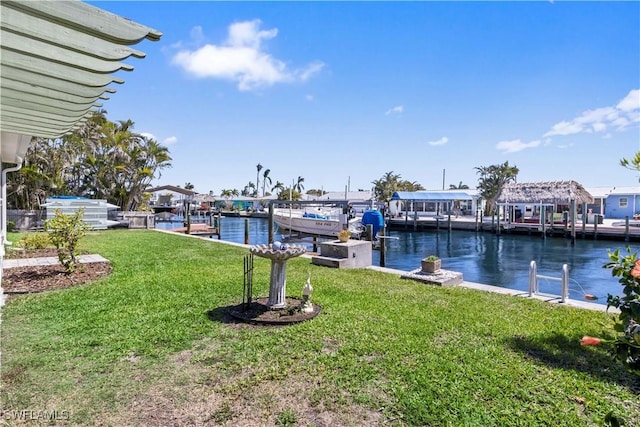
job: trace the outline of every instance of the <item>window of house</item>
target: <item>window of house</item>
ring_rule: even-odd
[[[622,208],[626,208],[628,205],[628,198],[624,197],[619,199],[619,207]]]

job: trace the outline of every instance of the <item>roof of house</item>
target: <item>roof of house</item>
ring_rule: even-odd
[[[544,203],[567,204],[574,200],[578,203],[593,203],[593,197],[582,185],[575,181],[551,181],[547,182],[521,183],[512,183],[504,185],[496,200],[499,203]]]

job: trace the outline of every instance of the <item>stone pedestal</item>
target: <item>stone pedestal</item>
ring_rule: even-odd
[[[345,268],[349,269],[356,268],[365,268],[372,265],[372,246],[371,242],[351,239],[345,242],[336,241],[320,242],[320,256],[316,256],[312,257],[312,263],[316,265],[320,265],[338,268]]]
[[[286,262],[291,258],[302,255],[306,250],[304,247],[290,246],[283,249],[273,249],[266,245],[258,245],[250,248],[250,252],[255,255],[272,260],[271,261],[270,288],[267,307],[274,310],[286,308]]]

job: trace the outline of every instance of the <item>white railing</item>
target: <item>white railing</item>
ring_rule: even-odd
[[[560,298],[562,303],[564,303],[568,297],[569,287],[568,285],[569,281],[569,269],[567,264],[563,264],[561,277],[555,277],[537,274],[537,265],[534,260],[530,262],[529,281],[529,296],[537,295],[541,295],[539,288],[539,279],[542,279],[561,282],[561,291]]]

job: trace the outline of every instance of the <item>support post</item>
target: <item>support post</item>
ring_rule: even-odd
[[[569,268],[567,264],[563,264],[562,271],[562,276],[561,281],[562,285],[561,290],[561,303],[565,303],[568,297],[569,289]]]
[[[271,244],[274,242],[274,236],[273,215],[274,211],[273,204],[269,202],[268,213],[268,243]]]
[[[380,236],[380,267],[385,267],[386,263],[385,256],[385,248],[386,244],[385,241],[385,235],[386,233],[385,228],[387,227],[383,227],[379,232]]]
[[[249,244],[249,219],[245,218],[244,225],[244,244],[247,245]]]

